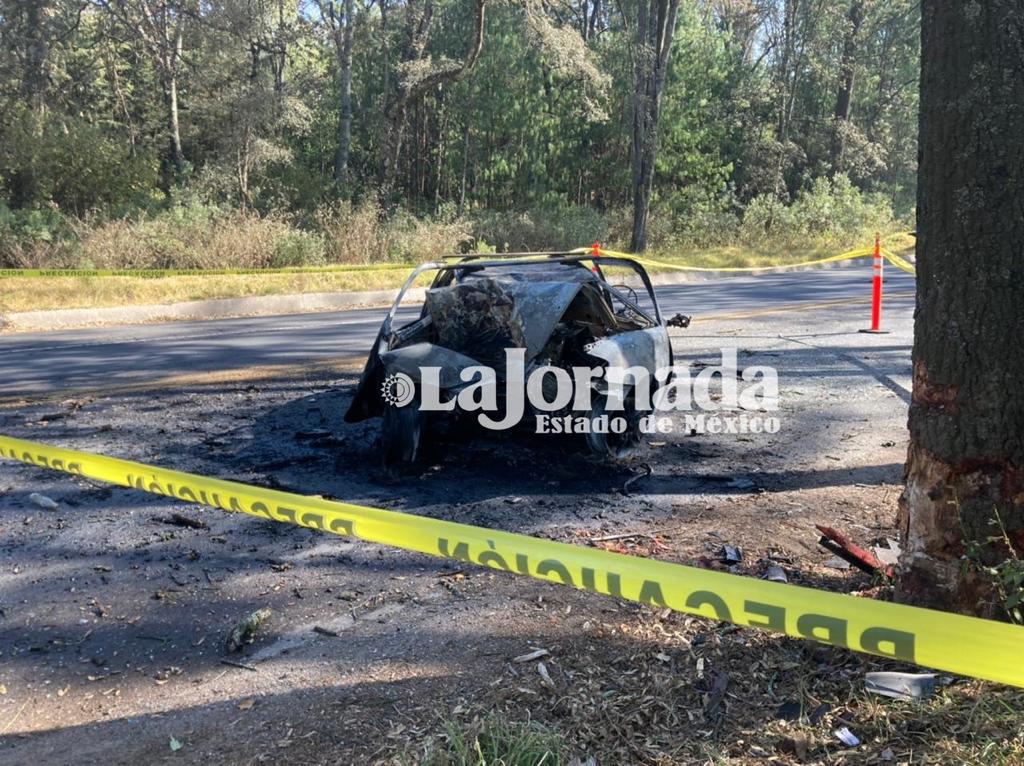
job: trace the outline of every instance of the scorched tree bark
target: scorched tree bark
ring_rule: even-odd
[[[899,519],[903,542],[899,591],[902,598],[913,603],[990,616],[1006,615],[999,589],[983,569],[1024,551],[1024,6],[1017,0],[957,2],[923,1],[918,203],[917,290],[909,453]]]

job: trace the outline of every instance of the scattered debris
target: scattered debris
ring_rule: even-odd
[[[173,513],[168,516],[158,517],[161,522],[178,526],[196,529],[209,529],[208,524],[202,520],[189,517],[179,513]]]
[[[847,746],[852,747],[858,747],[861,743],[860,739],[846,727],[842,727],[834,731],[834,735]]]
[[[936,674],[924,673],[919,674],[896,672],[870,672],[865,674],[865,688],[869,692],[897,699],[925,699],[934,692],[936,680]]]
[[[629,495],[629,489],[631,485],[640,479],[649,477],[654,473],[652,468],[649,464],[645,463],[640,466],[643,472],[636,474],[625,481],[623,485],[622,492],[623,495]]]
[[[255,699],[247,699],[240,702],[237,706],[239,710],[244,711],[250,710],[254,707],[255,703]]]
[[[802,711],[802,705],[797,701],[789,700],[782,703],[776,711],[776,717],[782,720],[791,721],[799,719]]]
[[[176,752],[182,748],[184,744],[175,738],[176,737],[171,736],[169,740],[169,747],[172,752]]]
[[[554,691],[555,685],[548,671],[544,662],[538,662],[537,667],[538,672],[540,675],[544,684]]]
[[[258,630],[272,616],[272,610],[268,608],[261,608],[252,613],[235,625],[229,634],[226,643],[228,653],[238,652],[244,645],[252,643]]]
[[[655,541],[658,539],[650,534],[638,532],[630,532],[628,533],[624,533],[607,535],[589,538],[588,542],[605,542],[621,540],[633,538],[643,538]]]
[[[742,560],[742,553],[739,548],[729,545],[724,545],[718,555],[718,558],[721,563],[728,565],[734,565],[740,563]]]
[[[331,629],[316,625],[312,629],[315,633],[326,636],[331,637],[339,637],[340,633]]]
[[[776,582],[787,583],[788,579],[786,574],[782,567],[774,564],[768,567],[764,578],[769,581]]]
[[[886,540],[887,547],[875,546],[872,549],[875,555],[883,564],[893,566],[897,565],[899,557],[902,552],[901,548],[898,542],[888,537]]]
[[[850,563],[844,559],[834,556],[827,559],[824,563],[825,567],[842,571],[848,571],[851,567]]]
[[[806,734],[795,730],[792,734],[779,741],[776,748],[781,752],[794,754],[798,760],[802,762],[806,758],[810,743]]]
[[[258,672],[258,668],[252,665],[234,661],[226,658],[222,658],[219,663],[229,666],[247,670],[253,672]]]
[[[52,499],[44,495],[34,492],[29,495],[29,501],[42,509],[54,511],[59,509],[58,503]]]
[[[822,535],[819,541],[820,545],[836,555],[869,574],[881,573],[888,578],[895,576],[893,566],[884,564],[872,553],[854,544],[844,535],[833,528],[821,525],[815,525]]]
[[[820,703],[808,716],[808,722],[812,725],[817,725],[831,709],[830,705],[826,703]]]
[[[542,657],[547,656],[551,653],[545,649],[537,649],[529,653],[518,656],[513,659],[513,662],[520,663],[529,662]]]
[[[705,714],[707,718],[711,718],[716,717],[724,699],[729,683],[729,673],[722,671],[715,674],[714,680],[705,702]]]

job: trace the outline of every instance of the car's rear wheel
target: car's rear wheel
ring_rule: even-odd
[[[424,425],[424,413],[419,409],[418,402],[414,401],[403,407],[386,405],[383,415],[381,436],[384,465],[391,467],[398,467],[416,462]]]

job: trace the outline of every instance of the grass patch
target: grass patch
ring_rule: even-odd
[[[436,765],[534,762],[483,759],[473,750],[477,735],[489,730],[477,721],[498,720],[498,734],[509,721],[530,721],[526,730],[559,737],[558,763],[641,764],[664,766],[671,764],[831,764],[1015,766],[1024,762],[1024,690],[941,674],[935,695],[922,701],[900,701],[866,693],[863,674],[872,670],[914,670],[898,663],[678,614],[639,608],[626,622],[595,625],[584,635],[567,636],[552,646],[552,656],[544,659],[555,688],[546,687],[539,673],[510,672],[507,665],[487,688],[458,703],[459,716],[475,722],[458,728],[449,722],[430,726],[435,733],[420,746],[420,753],[450,754],[451,760],[412,759],[416,762]],[[863,743],[853,749],[840,742],[833,731],[847,726]]]
[[[353,272],[320,272],[199,276],[179,276],[163,278],[103,277],[0,278],[0,313],[67,308],[92,308],[169,303],[208,299],[310,293],[393,289],[402,286],[408,274],[405,270],[384,269]],[[647,258],[675,264],[715,268],[772,266],[805,261],[837,254],[841,249],[822,246],[781,250],[767,245],[758,247],[735,245],[698,249],[651,250]],[[898,234],[884,239],[886,246],[902,255],[913,254],[914,238],[906,234]],[[651,267],[650,273],[671,273],[671,269]],[[428,274],[420,282],[427,284]]]
[[[565,746],[561,733],[532,721],[524,723],[513,721],[500,714],[491,714],[466,725],[449,720],[444,726],[444,733],[428,744],[423,758],[414,758],[415,762],[430,766],[561,766],[566,763]]]

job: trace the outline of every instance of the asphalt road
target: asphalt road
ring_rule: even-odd
[[[234,369],[305,364],[363,357],[376,335],[386,309],[372,308],[324,313],[99,328],[56,332],[6,335],[0,338],[0,393],[5,397],[114,386]],[[871,272],[868,260],[849,267],[747,276],[732,276],[656,288],[664,316],[680,312],[699,318],[751,316],[751,322],[768,313],[783,313],[830,304],[845,318],[862,311],[867,325]],[[914,277],[892,269],[886,275],[887,308],[903,309],[913,304]]]

